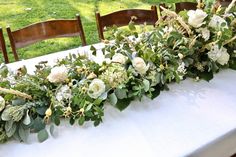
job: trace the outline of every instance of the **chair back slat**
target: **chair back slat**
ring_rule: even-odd
[[[0,28],[0,51],[2,52],[4,59],[5,63],[9,63],[9,61],[6,48],[5,42],[3,34],[2,28]]]
[[[11,31],[10,27],[7,27],[7,30],[15,60],[19,60],[18,56],[17,51],[18,48],[22,48],[35,43],[41,41],[48,39],[58,38],[65,37],[70,37],[79,36],[81,37],[82,45],[86,45],[86,42],[84,33],[81,21],[79,15],[77,15],[77,19],[73,20],[54,20],[42,22],[34,24],[28,26],[15,31]]]
[[[178,2],[180,3],[175,3],[176,8],[176,12],[179,13],[180,11],[187,10],[196,10],[197,9],[197,5],[199,4],[192,2]]]
[[[15,43],[16,48],[20,48],[25,47],[34,43],[47,39],[63,37],[67,37],[76,36],[80,35],[80,32],[76,20],[56,20],[52,21],[48,21],[31,25],[22,29],[12,32],[12,33]]]
[[[131,20],[131,17],[135,17],[137,18],[132,21],[136,24],[142,24],[146,23],[150,25],[154,25],[157,20],[157,17],[154,16],[153,11],[145,10],[137,10],[133,9],[135,10],[124,10],[115,12],[101,17],[101,23],[102,27],[110,27],[114,25],[119,26],[117,27],[124,26],[128,25]]]
[[[158,19],[157,14],[157,10],[156,6],[152,6],[150,10],[137,9],[123,10],[115,12],[102,16],[99,15],[101,14],[97,12],[96,15],[97,25],[100,39],[104,39],[103,33],[105,27],[111,27],[115,25],[115,26],[119,27],[123,26],[127,26],[131,20],[132,17],[136,17],[132,19],[135,24],[143,24],[145,23],[149,25],[155,25],[155,24]]]

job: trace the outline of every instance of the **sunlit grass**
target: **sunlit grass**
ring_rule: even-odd
[[[9,42],[5,29],[7,25],[11,25],[12,31],[26,26],[30,24],[51,19],[70,19],[75,18],[76,13],[80,13],[86,37],[87,43],[91,44],[99,42],[97,29],[96,24],[95,15],[95,11],[100,11],[101,15],[102,15],[119,10],[133,8],[137,8],[150,9],[150,5],[157,4],[161,0],[0,0],[0,27],[3,27],[8,53],[11,61],[14,61]],[[21,59],[30,58],[47,54],[68,49],[80,46],[81,42],[79,37],[75,37],[77,38],[72,38],[47,40],[19,50],[19,54]],[[162,1],[176,2],[178,2],[174,0],[164,0]],[[26,8],[31,8],[31,10],[26,11]],[[0,54],[0,62],[3,60]]]

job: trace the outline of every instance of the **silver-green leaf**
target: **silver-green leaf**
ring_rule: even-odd
[[[38,137],[38,141],[41,142],[43,142],[48,139],[48,135],[49,136],[47,131],[48,130],[44,129],[40,131],[39,130],[37,137]]]
[[[116,104],[118,100],[115,94],[116,93],[111,93],[113,94],[110,94],[108,98],[109,98],[109,103],[110,101],[111,105],[116,105]]]

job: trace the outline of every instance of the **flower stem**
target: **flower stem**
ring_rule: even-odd
[[[236,40],[236,36],[234,36],[234,37],[224,42],[223,45],[225,45],[232,42],[232,41]]]
[[[186,24],[182,18],[182,17],[179,16],[176,12],[172,11],[169,10],[161,6],[159,7],[166,12],[168,14],[176,18],[176,19],[183,28],[187,31],[188,35],[191,35],[191,31],[190,27]]]
[[[4,88],[0,87],[0,92],[2,92],[10,94],[16,95],[23,98],[31,100],[32,98],[32,96],[25,93],[23,93],[17,90],[9,89]]]
[[[232,0],[232,1],[227,8],[226,7],[225,14],[226,14],[233,8],[236,2],[236,0]]]

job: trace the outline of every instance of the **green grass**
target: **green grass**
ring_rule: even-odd
[[[11,61],[14,61],[8,38],[5,29],[7,25],[10,25],[12,30],[18,29],[33,23],[53,19],[70,19],[75,18],[76,13],[80,13],[81,18],[83,25],[86,37],[87,43],[91,44],[99,42],[94,13],[98,9],[102,15],[115,11],[124,9],[133,8],[137,8],[150,9],[150,5],[156,5],[161,0],[0,0],[0,25],[4,30],[4,34],[7,46],[9,57]],[[76,37],[77,38],[71,38],[53,39],[40,42],[26,48],[23,48],[18,51],[21,59],[25,59],[43,55],[63,50],[77,47],[81,45],[80,38]],[[165,0],[164,2],[176,2],[178,1],[172,0]],[[0,62],[4,61],[3,60],[1,54],[0,56]],[[26,8],[31,8],[33,9],[27,12]]]

